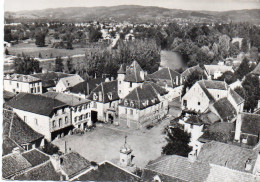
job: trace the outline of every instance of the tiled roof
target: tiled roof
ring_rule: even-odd
[[[3,91],[3,97],[5,101],[8,101],[14,97],[16,95],[14,93],[4,90]]]
[[[56,108],[58,108],[66,106],[66,104],[62,102],[55,99],[52,99],[45,96],[33,94],[25,93],[19,93],[18,95],[8,102],[6,104],[11,107],[17,109],[34,113],[46,116],[51,116]]]
[[[191,116],[184,122],[187,123],[195,125],[199,125],[199,126],[204,124],[204,123],[200,118],[200,117],[196,115],[193,115]]]
[[[83,82],[84,80],[78,75],[73,75],[71,76],[62,78],[61,77],[59,81],[63,83],[66,88],[68,88],[74,86],[79,83]]]
[[[98,78],[94,79],[82,82],[77,84],[73,86],[68,89],[70,92],[79,94],[79,93],[87,95],[89,95],[93,89],[97,87],[100,83],[105,82],[105,78]]]
[[[137,87],[133,90],[124,98],[120,104],[125,106],[134,108],[143,109],[150,106],[154,105],[160,102],[159,97],[158,99],[158,94],[162,96],[168,93],[165,89],[156,84],[152,82],[144,82],[141,86]],[[127,102],[127,106],[126,104]]]
[[[227,90],[228,88],[228,87],[227,83],[223,81],[209,80],[201,80],[197,82],[199,82],[199,83],[204,85],[206,89],[214,89],[223,90]]]
[[[141,77],[141,72],[143,72],[142,68],[140,66],[137,62],[138,61],[133,61],[133,62],[130,66],[126,68],[126,72],[125,81],[132,82],[143,82],[144,80],[145,79]]]
[[[36,166],[45,162],[49,160],[50,158],[49,156],[37,149],[32,149],[34,150],[31,150],[24,152],[21,154],[32,166]]]
[[[214,98],[207,89],[203,81],[205,80],[201,81],[198,81],[198,83],[202,89],[203,91],[206,95],[210,101],[214,102],[216,100]]]
[[[212,140],[225,143],[233,141],[234,137],[234,132],[233,132],[235,128],[235,123],[219,122],[218,122],[208,126],[208,127],[204,132],[202,136],[199,139],[199,141],[206,142],[212,141]]]
[[[88,98],[88,99],[93,100],[95,100],[94,96],[95,94],[98,97],[100,96],[99,92],[100,94],[101,92],[102,99],[101,97],[101,101],[100,100],[100,98],[96,98],[98,99],[95,101],[106,103],[110,101],[119,100],[118,91],[118,84],[117,80],[113,80],[115,81],[103,82],[99,85],[93,90]],[[111,99],[110,97],[111,95]]]
[[[28,125],[17,116],[18,115],[11,111],[4,110],[3,115],[3,132],[4,136],[5,136],[16,142],[16,143],[20,145],[30,143],[37,140],[42,139],[43,139],[44,136],[40,134],[35,131]]]
[[[183,77],[187,77],[191,75],[194,71],[198,71],[200,73],[204,73],[203,69],[198,65],[191,67],[186,69],[181,75]]]
[[[234,107],[226,97],[221,99],[220,99],[213,104],[213,106],[223,121],[229,121],[236,117],[237,113],[236,114],[236,109]]]
[[[62,161],[61,166],[62,170],[71,178],[79,174],[85,170],[87,170],[91,165],[89,161],[77,153],[73,152],[69,153],[68,153],[62,156],[61,157]]]
[[[241,132],[244,133],[255,135],[257,135],[257,137],[260,133],[260,114],[243,113],[242,112],[241,117],[242,121]]]
[[[205,163],[202,163],[198,161],[193,162],[193,163],[188,160],[188,158],[180,156],[174,155],[170,155],[166,156],[161,156],[158,160],[150,162],[145,168],[145,170],[148,170],[153,171],[160,174],[165,175],[172,178],[173,179],[178,179],[175,181],[205,181],[210,172],[210,168],[209,164]],[[145,180],[151,180],[151,175],[150,178],[145,174],[141,177]]]
[[[153,73],[148,75],[151,78],[160,79],[164,79],[171,80],[176,78],[176,76],[180,76],[180,74],[179,73],[168,68],[163,68]]]
[[[124,69],[122,63],[118,71],[116,72],[119,74],[125,74],[126,72]]]
[[[47,88],[50,87],[55,87],[57,82],[58,82],[60,78],[62,78],[72,76],[72,74],[68,74],[60,72],[45,72],[47,73],[42,73],[32,74],[31,76],[39,78],[42,80],[42,86]]]
[[[19,147],[21,151],[24,151],[24,149],[22,148],[12,140],[8,137],[4,136],[3,137],[2,152],[2,154],[3,156],[8,154],[12,153],[12,152],[14,148]]]
[[[22,181],[22,180],[39,181],[37,180],[44,181],[59,181],[60,179],[60,175],[62,174],[57,173],[54,168],[51,162],[52,161],[48,161],[43,164],[38,166],[23,173],[14,177],[14,180],[18,180]]]
[[[258,152],[254,150],[248,149],[233,145],[214,141],[210,141],[212,142],[205,143],[202,147],[200,151],[198,156],[198,160],[205,163],[216,164],[216,165],[225,166],[228,168],[244,172],[247,172],[252,173],[258,154]],[[245,170],[245,165],[248,159],[251,159],[252,168],[249,172]]]
[[[209,182],[223,182],[221,181],[230,182],[257,182],[256,176],[251,174],[238,171],[226,168],[218,165],[210,164],[210,173],[206,181]]]
[[[229,91],[232,97],[235,101],[238,105],[239,104],[245,101],[238,93],[237,95],[237,91],[236,93],[233,89],[229,89],[231,90]]]
[[[21,154],[8,154],[10,155],[3,156],[2,159],[2,177],[5,178],[9,178],[14,175],[18,172],[19,172],[32,167],[32,163],[31,165]]]
[[[75,106],[91,102],[89,100],[78,97],[77,96],[63,93],[53,92],[47,92],[43,94],[41,94],[47,97],[51,97],[50,98],[58,100],[70,106]]]
[[[29,83],[32,82],[37,82],[41,80],[41,79],[38,78],[30,75],[16,74],[11,74],[13,75],[6,74],[8,75],[4,75],[4,80],[11,80],[21,82],[25,82]]]
[[[209,124],[209,125],[217,122],[220,121],[219,117],[215,114],[213,112],[209,111],[209,112],[204,113],[200,115],[200,119],[204,122],[202,123],[208,124]]]
[[[123,169],[122,169],[115,165],[110,162],[106,161],[99,165],[98,164],[98,168],[94,170],[90,170],[89,172],[85,173],[84,173],[79,177],[76,179],[74,180],[77,181],[128,181],[133,182],[140,181],[140,178],[137,176]]]
[[[208,74],[213,75],[215,75],[213,74],[217,71],[219,71],[223,73],[227,71],[233,71],[232,66],[220,65],[204,65],[205,69],[206,70]]]
[[[251,73],[256,75],[260,75],[260,63],[258,63],[258,64],[255,68]]]

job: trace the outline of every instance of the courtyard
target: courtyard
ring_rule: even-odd
[[[157,158],[161,155],[162,148],[166,143],[165,136],[163,132],[164,127],[169,124],[169,119],[165,119],[160,123],[150,129],[135,130],[126,128],[122,128],[111,125],[105,124],[101,124],[96,127],[93,131],[86,133],[82,135],[68,135],[63,138],[54,140],[53,144],[57,145],[63,153],[65,150],[65,142],[66,140],[67,149],[71,148],[71,150],[77,152],[90,161],[100,162],[106,160],[108,160],[116,164],[119,164],[119,154],[120,148],[124,143],[126,134],[127,136],[127,144],[131,146],[132,150],[133,150],[132,155],[134,155],[133,163],[138,167],[145,167],[148,162]]]

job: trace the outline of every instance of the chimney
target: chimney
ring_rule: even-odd
[[[99,90],[98,95],[99,101],[102,101],[102,92],[100,91]]]
[[[192,163],[194,163],[196,161],[197,157],[197,150],[195,150],[191,151],[188,155],[188,161]]]
[[[50,161],[51,161],[53,166],[55,170],[55,171],[59,172],[61,169],[61,163],[60,156],[58,154],[54,154],[50,157]]]
[[[93,170],[97,170],[99,166],[98,165],[96,162],[92,161],[90,162],[91,164],[91,168],[92,166]]]
[[[12,153],[15,154],[20,154],[21,152],[20,148],[19,147],[15,147],[14,149],[13,147]]]
[[[245,171],[250,171],[252,168],[252,159],[249,158],[246,162],[245,167]]]

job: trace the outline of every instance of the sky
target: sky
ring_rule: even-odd
[[[38,10],[50,8],[69,7],[87,7],[106,6],[129,5],[157,6],[162,7],[173,9],[196,10],[224,11],[230,10],[249,9],[260,9],[260,0],[5,0],[5,11],[10,11],[33,10]]]

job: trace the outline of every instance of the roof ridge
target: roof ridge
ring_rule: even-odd
[[[10,126],[9,130],[8,137],[11,138],[11,131],[14,117],[14,112],[12,112],[12,116],[10,124]]]
[[[173,87],[173,81],[170,71],[170,70],[168,66],[168,71],[171,79],[171,83]]]

